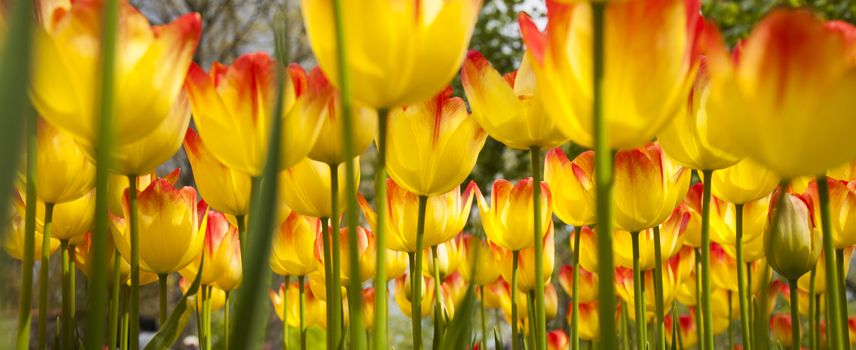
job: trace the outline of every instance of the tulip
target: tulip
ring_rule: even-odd
[[[322,220],[314,217],[304,216],[292,211],[287,218],[279,225],[274,237],[271,249],[270,266],[273,272],[282,276],[305,276],[319,268],[314,253],[317,235],[322,234]]]
[[[75,245],[75,252],[74,257],[76,266],[86,277],[91,279],[94,267],[92,264],[94,258],[92,249],[92,232],[87,232],[83,237],[82,241]],[[130,266],[128,262],[118,255],[114,255],[115,249],[112,240],[108,240],[107,252],[106,256],[110,257],[111,261],[107,267],[107,276],[114,276],[113,266],[112,258],[118,258],[120,266],[119,273],[119,280],[121,284],[130,285]],[[140,285],[146,285],[154,282],[158,280],[158,275],[147,271],[140,271]],[[115,224],[124,225],[124,219],[116,217],[111,217],[112,220],[122,222],[111,225],[111,232],[115,228]]]
[[[428,197],[426,204],[424,233],[423,234],[424,246],[434,246],[450,240],[463,230],[470,213],[474,191],[477,187],[474,182],[470,182],[462,194],[459,186],[441,195]],[[408,191],[391,179],[387,179],[387,229],[391,234],[386,237],[386,247],[393,250],[412,253],[416,251],[416,238],[419,196]],[[377,230],[376,223],[377,215],[365,199],[360,195],[358,199],[362,211],[373,230]]]
[[[115,137],[119,145],[135,142],[152,133],[167,118],[177,101],[185,76],[201,34],[201,19],[199,13],[187,14],[164,26],[151,26],[143,14],[129,3],[121,2],[119,12],[117,41],[124,44],[117,47],[114,98],[115,106],[112,112]],[[78,141],[90,147],[96,143],[97,119],[92,117],[97,111],[98,78],[101,64],[99,50],[102,31],[101,22],[104,6],[99,1],[82,1],[71,4],[70,8],[57,7],[50,15],[50,24],[36,29],[34,66],[39,67],[34,73],[30,94],[34,106],[40,115],[50,123],[73,134]]]
[[[770,328],[773,338],[782,346],[790,348],[795,344],[792,335],[792,329],[799,326],[793,324],[793,318],[787,314],[774,314],[770,316]]]
[[[536,90],[534,73],[528,55],[523,57],[518,70],[502,76],[480,52],[474,50],[469,52],[461,70],[461,81],[476,120],[480,126],[486,130],[490,136],[511,148],[528,150],[532,147],[545,148],[552,148],[564,143],[566,139],[553,120],[548,117],[542,103],[540,93]]]
[[[827,176],[834,179],[847,181],[856,180],[856,161],[851,161],[848,163],[846,163],[838,167],[827,170]]]
[[[711,257],[712,267],[711,281],[714,288],[727,290],[733,292],[738,292],[738,285],[734,282],[739,281],[737,274],[738,263],[735,256],[731,255],[726,247],[715,242],[711,244]],[[769,267],[765,259],[761,258],[751,263],[743,263],[750,268],[748,272],[751,276],[762,276]],[[759,278],[754,278],[751,285],[748,290],[749,295],[755,294],[767,283]]]
[[[462,303],[467,292],[468,284],[464,279],[460,273],[456,271],[444,278],[441,286],[446,294],[446,296],[452,304],[447,303],[447,305],[453,305],[452,309],[457,309]]]
[[[699,340],[696,320],[692,311],[686,315],[680,315],[678,318],[677,330],[679,333],[678,338],[684,349],[690,348],[697,344]],[[712,329],[716,335],[721,332],[728,328],[729,324],[727,318],[715,317]],[[674,328],[674,320],[672,315],[666,316],[664,324],[665,328],[670,329]],[[668,331],[666,340],[672,347],[673,345],[672,332]]]
[[[555,214],[565,223],[576,226],[584,226],[594,224],[596,220],[594,184],[593,174],[594,168],[594,153],[590,151],[583,152],[570,162],[561,148],[554,148],[547,153],[544,170],[544,178],[552,190]]]
[[[246,216],[249,212],[249,207],[251,187],[251,179],[249,175],[233,169],[224,164],[215,158],[203,142],[196,131],[188,128],[184,138],[184,148],[193,171],[193,176],[200,194],[212,208],[227,214],[237,216]]]
[[[411,286],[410,273],[395,279],[395,283],[394,298],[402,313],[407,316],[413,318],[412,302],[414,298]],[[423,318],[429,315],[431,311],[431,306],[434,301],[434,285],[430,277],[422,276],[423,280],[420,299],[421,301],[420,315],[417,319]]]
[[[131,186],[127,176],[114,175],[110,175],[108,179],[109,210],[112,215],[123,216],[123,197],[126,190]],[[155,172],[148,174],[136,176],[135,184],[137,189],[145,189],[155,180],[159,178]],[[180,178],[180,169],[177,168],[162,178],[174,186]]]
[[[769,195],[776,187],[780,181],[779,177],[766,168],[749,159],[744,159],[734,165],[724,169],[714,172],[711,181],[711,187],[713,196],[734,204],[743,204],[761,199]]]
[[[279,197],[292,209],[302,215],[321,218],[329,218],[333,215],[331,199],[331,191],[332,181],[330,167],[326,164],[312,160],[308,158],[304,158],[294,166],[281,172],[279,178],[281,183]],[[338,208],[344,207],[347,197],[347,191],[338,191]],[[345,179],[345,167],[343,163],[337,166],[337,179]],[[359,169],[359,158],[353,158],[352,161],[357,169]],[[357,171],[354,181],[359,184],[359,171]]]
[[[36,171],[37,175],[34,179],[36,184],[38,198],[44,202],[54,204],[66,202],[79,198],[90,191],[95,185],[95,167],[90,161],[83,150],[76,142],[72,135],[39,119],[37,123],[37,134]]]
[[[343,42],[348,42],[348,60],[344,61],[350,80],[354,99],[375,108],[389,108],[425,100],[449,83],[458,70],[464,57],[481,5],[481,0],[455,0],[436,4],[410,3],[399,4],[382,0],[364,4],[344,3],[341,9],[343,23],[350,29],[344,32]],[[303,3],[302,9],[310,44],[320,66],[330,77],[334,85],[340,86],[332,0],[311,0]]]
[[[580,322],[578,322],[579,328],[578,333],[580,338],[585,340],[594,341],[600,338],[599,317],[600,319],[599,310],[599,306],[597,300],[593,300],[588,302],[583,302],[578,305],[579,317]],[[573,316],[573,309],[569,307],[568,316],[569,318]]]
[[[341,242],[340,246],[344,248],[340,253],[342,257],[342,267],[340,271],[340,282],[342,287],[347,287],[351,278],[349,265],[350,263],[348,246],[348,242],[352,236],[357,238],[359,268],[360,276],[353,276],[362,282],[371,278],[374,274],[376,266],[375,261],[376,246],[373,233],[361,227],[357,227],[356,234],[350,235],[347,228],[340,228],[338,237],[330,235],[332,239],[338,238]],[[324,264],[325,260],[322,241],[323,233],[320,233],[315,239],[314,253],[316,259],[319,264]]]
[[[648,271],[655,268],[655,262],[656,256],[654,247],[655,241],[654,229],[647,229],[635,234],[639,236],[639,255],[635,260],[632,254],[632,235],[627,232],[618,230],[613,232],[614,251],[614,255],[616,265],[628,268],[634,268],[634,262],[638,262],[638,265],[641,271]],[[661,227],[659,238],[661,246],[661,259],[667,260],[676,254],[682,248],[687,225],[690,219],[690,214],[677,208],[673,212],[673,213]]]
[[[598,271],[599,266],[597,252],[597,238],[594,229],[589,228],[588,226],[584,226],[577,232],[571,232],[571,238],[575,240],[577,235],[579,235],[580,246],[578,251],[572,247],[572,252],[579,255],[580,265],[584,270],[591,271]]]
[[[205,73],[197,64],[191,64],[185,85],[188,92],[196,126],[203,141],[214,157],[231,168],[254,177],[261,175],[269,145],[270,128],[276,97],[278,63],[265,53],[250,53],[238,57],[230,67],[214,62],[209,73]],[[308,155],[316,141],[323,122],[323,110],[332,91],[323,89],[319,77],[309,76],[299,65],[290,65],[282,74],[287,74],[282,93],[282,132],[282,150],[279,165],[280,170],[288,169]],[[227,139],[231,142],[220,142]]]
[[[214,286],[223,291],[228,292],[237,288],[242,278],[242,262],[237,228],[228,222],[224,214],[214,211],[208,211],[208,216],[202,251],[198,258],[193,261],[180,272],[184,278],[190,280],[198,274],[201,268],[202,275],[200,281],[201,286]],[[204,255],[204,267],[200,267]]]
[[[299,307],[299,286],[295,282],[286,286],[283,282],[278,290],[270,290],[269,295],[276,314],[280,319],[292,326],[299,327],[301,321]],[[327,324],[324,315],[325,303],[322,299],[318,299],[311,289],[306,289],[303,294],[304,300],[304,323],[303,328],[315,325],[320,327],[325,328]],[[283,304],[285,294],[288,300]],[[284,313],[284,306],[288,310]],[[288,317],[284,319],[284,314]],[[286,294],[286,288],[289,292]]]
[[[514,184],[504,179],[498,179],[493,184],[491,192],[491,203],[487,202],[481,192],[477,190],[477,198],[483,226],[488,240],[502,248],[512,251],[517,251],[534,246],[534,236],[521,233],[534,231],[532,210],[533,202],[532,198],[533,182],[531,178],[526,178]],[[552,203],[550,191],[546,183],[541,182],[540,187],[545,196],[540,197],[542,222],[549,223],[552,211]],[[552,228],[552,224],[548,224],[543,228],[542,239]]]
[[[829,206],[832,213],[831,218],[831,232],[835,250],[845,249],[850,247],[856,245],[856,210],[852,209],[856,203],[856,181],[837,180],[829,177],[827,180],[829,188]],[[820,220],[820,214],[818,187],[816,181],[810,181],[803,195],[811,198],[812,207],[815,223]]]
[[[95,191],[93,190],[77,199],[67,202],[54,205],[50,236],[60,241],[67,241],[71,245],[76,245],[82,241],[84,234],[88,232],[94,228],[94,221]],[[38,218],[41,213],[44,213],[45,205],[41,202],[36,202],[37,210],[36,231],[44,231],[44,222]]]
[[[13,258],[19,260],[24,260],[24,244],[25,236],[24,221],[26,208],[22,193],[15,189],[13,196],[13,209],[8,217],[7,224],[3,226],[5,234],[3,245],[7,253]],[[59,247],[60,242],[48,235],[48,240],[47,251],[48,255],[52,255],[55,250]],[[34,256],[36,262],[41,259],[42,246],[34,245]],[[44,238],[41,232],[35,230],[35,242],[43,242]]]
[[[634,271],[630,269],[622,267],[616,267],[615,280],[617,294],[625,301],[630,311],[629,315],[632,320],[637,320],[637,327],[643,327],[644,323],[649,319],[654,318],[655,314],[645,311],[655,308],[656,301],[653,293],[642,294],[637,292],[634,277]],[[670,305],[675,297],[675,292],[678,286],[677,271],[678,260],[676,259],[669,263],[664,264],[663,300],[666,308]],[[640,285],[640,288],[650,292],[654,287],[654,278],[653,271],[649,271],[641,274],[644,286]],[[637,313],[644,315],[642,318],[636,318]],[[635,306],[639,303],[640,307]]]
[[[430,256],[423,254],[422,274],[436,276],[433,264],[436,258],[439,276],[441,281],[458,270],[463,258],[463,246],[462,237],[459,236],[440,244],[436,245],[436,249],[426,249],[424,253],[431,253]],[[435,257],[434,252],[437,253]]]
[[[546,346],[547,350],[563,350],[568,348],[569,344],[569,340],[568,336],[564,331],[560,330],[555,330],[547,333]]]
[[[516,303],[519,309],[516,314],[517,318],[518,328],[525,330],[524,335],[528,335],[531,331],[530,326],[534,322],[530,309],[531,305],[534,301],[534,290],[526,292],[519,290],[516,292],[517,300],[512,300],[510,286],[505,284],[506,289],[501,296],[501,310],[509,324],[514,317],[511,309],[512,303]],[[552,284],[547,284],[544,289],[545,291],[545,319],[550,320],[556,317],[558,305],[558,295],[555,288]]]
[[[596,273],[590,272],[581,267],[580,266],[579,275],[580,281],[578,290],[574,293],[575,284],[572,277],[573,273],[573,266],[565,265],[559,270],[558,279],[565,292],[569,295],[576,295],[580,303],[588,303],[597,299],[598,285],[598,277]]]
[[[388,280],[394,279],[404,275],[407,270],[408,261],[408,257],[406,253],[387,249],[385,253],[386,269],[386,275]]]
[[[373,328],[374,324],[374,316],[375,290],[372,288],[363,288],[361,291],[361,299],[360,301],[362,306],[360,310],[362,314],[361,317],[362,324],[361,325],[365,330],[369,330]],[[343,309],[344,327],[350,327],[349,309],[347,299],[347,294],[344,294]]]
[[[480,296],[480,300],[486,308],[497,309],[501,308],[503,295],[507,290],[509,283],[499,277],[497,280],[482,287],[482,292]]]
[[[825,271],[822,267],[816,267],[814,270],[814,294],[827,294],[827,279]],[[847,277],[850,267],[850,262],[855,248],[851,247],[843,250],[843,275]],[[806,274],[798,279],[798,286],[801,291],[809,292],[811,279],[810,274]],[[818,260],[822,259],[824,252],[821,250],[821,258]]]
[[[549,225],[547,234],[543,237],[544,251],[544,255],[537,257],[532,247],[522,249],[514,252],[495,245],[493,246],[499,259],[501,276],[508,282],[512,282],[513,273],[517,273],[517,288],[521,291],[527,293],[534,290],[537,282],[536,273],[534,267],[535,258],[543,259],[544,267],[543,277],[545,284],[549,284],[550,278],[552,274],[555,258],[554,238],[552,225]],[[512,270],[514,264],[513,263],[516,257],[518,267],[516,271]]]
[[[219,288],[212,286],[208,286],[209,290],[205,292],[211,294],[206,296],[205,300],[201,297],[196,299],[196,303],[192,306],[200,312],[204,312],[206,302],[210,304],[208,312],[218,310],[229,304],[228,302],[227,292]],[[179,281],[179,287],[183,294],[186,293],[190,286],[191,282],[186,278],[182,277]]]
[[[478,237],[464,233],[461,246],[463,258],[458,270],[464,280],[477,286],[483,286],[493,282],[500,276],[499,269],[496,269],[497,260],[493,252],[485,241]]]

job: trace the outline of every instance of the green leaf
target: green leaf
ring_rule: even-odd
[[[472,318],[475,313],[475,296],[473,284],[469,284],[464,298],[461,303],[460,309],[455,310],[455,316],[446,328],[447,332],[445,333],[441,343],[441,349],[464,349],[472,335],[471,332]]]
[[[164,324],[146,346],[144,350],[155,350],[168,349],[178,340],[186,326],[193,311],[193,307],[196,301],[195,296],[199,289],[204,263],[204,253],[200,262],[200,268],[190,287],[180,300]]]
[[[501,337],[497,328],[495,326],[493,330],[494,332],[494,348],[497,349],[502,349],[504,348]]]

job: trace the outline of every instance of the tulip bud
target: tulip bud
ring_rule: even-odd
[[[411,302],[413,299],[410,277],[411,279],[411,274],[407,274],[396,279],[395,280],[394,298],[402,313],[412,318]],[[431,278],[422,276],[423,280],[421,284],[421,313],[420,318],[425,317],[431,314],[434,297],[434,284]]]
[[[598,283],[599,279],[596,273],[590,272],[581,267],[579,269],[579,279],[580,281],[576,296],[580,303],[586,303],[597,299],[598,287]],[[573,296],[575,286],[573,283],[573,266],[565,265],[560,270],[558,277],[560,284],[568,296]]]
[[[765,240],[765,250],[768,262],[773,269],[788,280],[792,280],[798,278],[812,269],[817,263],[821,249],[820,232],[813,219],[811,205],[802,198],[789,193],[784,193],[774,197],[769,216],[770,223]]]
[[[232,169],[215,158],[204,144],[196,131],[188,128],[184,140],[184,148],[193,171],[193,175],[200,194],[212,208],[230,215],[247,215],[249,211],[251,184],[251,177],[245,173]]]
[[[293,166],[279,173],[279,179],[282,183],[279,187],[279,198],[293,210],[303,215],[320,218],[328,218],[332,216],[331,189],[331,170],[330,165],[305,158]],[[345,208],[348,192],[342,186],[346,178],[345,164],[338,164],[336,168],[339,183],[338,198],[338,208]],[[351,159],[356,170],[354,177],[355,183],[359,183],[360,176],[359,165],[359,157]]]
[[[436,257],[438,264],[438,268],[441,280],[455,272],[463,259],[462,250],[462,241],[461,236],[459,236],[436,246],[437,256],[434,257],[431,248],[426,248],[422,256],[422,272],[426,275],[434,276],[434,260]]]
[[[477,187],[476,191],[478,204],[481,215],[482,225],[489,241],[501,247],[511,251],[517,251],[534,246],[534,238],[532,234],[527,234],[534,232],[534,221],[533,208],[534,204],[533,193],[534,188],[532,178],[526,178],[514,184],[504,179],[498,179],[493,184],[491,192],[491,203],[487,202]],[[541,237],[547,235],[552,229],[552,202],[549,188],[546,183],[542,182],[540,199],[541,203],[542,229]]]
[[[338,237],[331,235],[331,239],[340,239],[340,282],[342,287],[348,287],[351,276],[349,240],[355,237],[357,241],[357,245],[359,266],[359,274],[358,279],[363,282],[369,279],[374,275],[376,268],[376,245],[373,233],[361,227],[357,226],[356,234],[350,234],[347,227],[343,227],[339,231]],[[315,257],[320,265],[318,269],[324,271],[321,267],[325,264],[324,257],[323,232],[319,232],[315,240]]]
[[[202,254],[180,272],[184,278],[192,281],[202,267],[202,275],[200,281],[201,286],[214,286],[223,291],[231,291],[238,287],[242,279],[242,263],[240,245],[237,228],[228,222],[224,214],[213,211],[208,211],[208,218],[203,245]],[[204,263],[203,267],[199,265]],[[204,262],[202,260],[204,255]]]
[[[517,288],[523,292],[529,292],[536,288],[535,258],[543,259],[543,279],[545,286],[550,285],[550,280],[553,270],[555,258],[555,251],[552,225],[549,225],[547,234],[543,237],[543,255],[539,257],[535,257],[534,247],[530,247],[520,250],[518,256],[518,283]],[[512,280],[513,256],[513,252],[495,245],[496,255],[500,257],[500,272],[504,279],[509,282]]]
[[[554,209],[556,214],[563,222],[575,226],[593,225],[596,221],[594,170],[594,151],[583,152],[570,162],[561,148],[555,148],[546,153],[544,172],[544,179],[553,191],[554,198]]]
[[[599,339],[600,335],[599,320],[600,316],[599,311],[599,305],[597,300],[593,300],[588,302],[582,302],[578,305],[579,315],[578,321],[579,329],[579,338],[585,340],[594,340]],[[573,308],[570,304],[567,312],[568,322],[570,325],[573,314]]]
[[[458,271],[466,282],[472,283],[478,286],[483,286],[494,281],[499,277],[500,273],[496,268],[497,261],[494,253],[489,247],[487,243],[478,237],[464,233],[462,243],[463,258],[459,267]]]
[[[39,118],[37,125],[36,171],[35,182],[38,198],[47,203],[62,203],[76,199],[89,192],[95,186],[95,167],[90,161],[84,151],[76,142],[72,134],[54,127]]]
[[[792,347],[792,319],[790,315],[780,313],[782,314],[774,314],[770,316],[769,327],[774,341],[787,348]]]
[[[569,344],[569,338],[567,334],[561,330],[554,330],[547,333],[547,337],[546,344],[547,350],[563,350],[568,348]]]
[[[270,265],[273,272],[283,276],[304,276],[316,270],[318,266],[314,253],[316,239],[321,233],[323,224],[321,219],[302,215],[292,211],[287,218],[280,224],[275,232],[271,248]]]

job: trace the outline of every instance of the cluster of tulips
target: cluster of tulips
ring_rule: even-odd
[[[139,286],[160,281],[160,329],[147,347],[170,348],[195,310],[200,347],[211,349],[213,334],[221,333],[226,349],[259,348],[267,310],[265,292],[282,322],[286,347],[290,327],[298,329],[303,350],[308,326],[326,329],[326,348],[388,349],[388,286],[392,279],[395,304],[412,319],[412,348],[423,348],[422,317],[433,319],[432,348],[502,347],[501,332],[488,331],[485,308],[500,308],[511,327],[511,349],[580,349],[580,338],[610,349],[686,347],[713,349],[716,334],[739,328],[744,350],[778,346],[844,349],[856,341],[856,319],[848,322],[844,282],[856,237],[856,203],[856,110],[850,106],[856,86],[856,27],[842,22],[824,22],[803,9],[776,9],[759,21],[750,35],[729,51],[716,27],[701,16],[699,0],[644,0],[590,3],[547,0],[547,23],[543,33],[526,13],[518,18],[525,49],[518,70],[502,75],[479,52],[466,50],[481,6],[480,0],[387,1],[302,0],[301,9],[308,37],[319,66],[310,70],[288,63],[286,26],[277,26],[277,56],[254,52],[206,70],[191,61],[203,29],[199,14],[188,14],[162,26],[151,26],[142,13],[123,0],[40,1],[33,36],[33,74],[28,96],[35,109],[26,156],[15,187],[5,240],[6,252],[24,262],[17,348],[29,347],[33,259],[40,259],[37,334],[39,348],[47,347],[47,261],[59,246],[62,263],[62,307],[57,344],[64,349],[76,348],[82,330],[87,348],[139,348]],[[473,181],[462,189],[488,136],[511,148],[530,152],[531,178],[493,181],[487,199]],[[560,263],[557,279],[570,298],[567,330],[546,328],[557,315],[558,296],[553,284],[557,228],[573,227],[569,244],[574,260]],[[184,145],[197,187],[176,187],[179,171],[160,177],[153,172]],[[361,156],[373,143],[377,151],[372,197],[359,195]],[[75,265],[89,280],[86,327],[75,324]],[[168,278],[181,274],[182,298],[170,309]],[[482,235],[464,233],[475,196]],[[591,149],[569,159],[560,146],[569,142]],[[224,308],[224,330],[211,330],[211,312]],[[447,87],[459,70],[466,101]],[[481,305],[481,332],[471,332],[475,304]],[[771,314],[782,295],[791,314]],[[285,278],[272,290],[270,272]],[[808,324],[808,340],[799,337],[802,323]],[[554,226],[553,213],[567,226]]]

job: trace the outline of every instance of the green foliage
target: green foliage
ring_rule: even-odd
[[[196,303],[196,295],[199,289],[202,273],[204,266],[204,255],[200,261],[200,267],[198,272],[191,285],[179,301],[165,323],[146,346],[144,350],[151,350],[170,349],[182,334],[193,312],[193,307]]]

